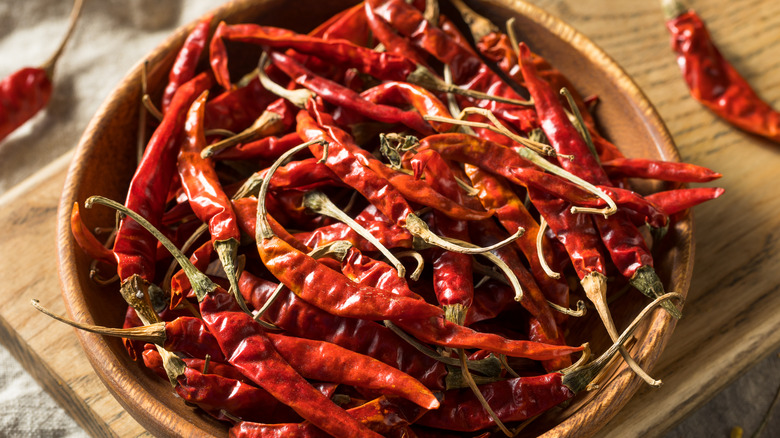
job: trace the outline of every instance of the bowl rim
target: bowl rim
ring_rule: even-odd
[[[84,304],[75,270],[74,245],[70,229],[70,214],[73,203],[77,200],[80,184],[76,177],[83,171],[95,134],[102,129],[98,122],[122,103],[117,93],[121,89],[140,90],[139,80],[145,58],[151,65],[171,54],[171,49],[179,47],[200,18],[180,27],[158,45],[129,71],[109,95],[92,118],[79,141],[68,170],[58,209],[57,234],[58,269],[62,294],[68,314],[75,320],[93,322],[91,316],[82,310]],[[483,0],[482,3],[511,9],[543,27],[552,34],[577,50],[612,80],[616,87],[634,103],[649,127],[648,131],[659,154],[669,160],[680,161],[680,155],[663,121],[645,94],[613,59],[587,37],[560,19],[538,7],[521,0]],[[194,431],[180,429],[175,418],[187,420],[162,402],[155,406],[155,416],[150,417],[134,403],[137,397],[151,394],[140,387],[114,357],[103,336],[77,330],[77,335],[93,368],[111,393],[136,421],[156,435],[173,435],[190,434]],[[597,406],[590,402],[566,414],[570,415],[542,436],[550,437],[575,430],[576,436],[592,436],[617,414],[643,383],[622,364],[612,375],[612,379],[601,387],[596,395],[602,402]],[[674,329],[676,321],[659,308],[647,319],[648,332],[640,347],[632,352],[635,359],[649,372],[656,364]],[[687,225],[686,240],[669,255],[685,268],[675,291],[687,296],[690,285],[695,247],[693,236],[693,215],[689,212],[679,218],[677,224]],[[243,8],[251,8],[257,0],[234,0],[210,11],[218,20]],[[606,403],[606,409],[598,409]]]

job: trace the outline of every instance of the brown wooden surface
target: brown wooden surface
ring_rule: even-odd
[[[656,436],[675,423],[753,363],[780,346],[777,284],[780,246],[775,230],[780,228],[780,198],[773,178],[780,165],[780,150],[777,146],[739,132],[713,117],[689,97],[669,50],[661,13],[655,2],[627,2],[600,0],[533,1],[569,23],[598,44],[627,71],[659,111],[676,142],[683,160],[713,168],[726,176],[717,183],[727,189],[725,197],[696,209],[696,253],[694,274],[685,313],[653,374],[666,382],[660,390],[642,389],[602,431],[610,436]],[[0,336],[7,347],[92,436],[136,436],[146,433],[119,407],[91,369],[72,330],[38,317],[28,303],[34,297],[56,312],[63,312],[55,264],[55,215],[68,158],[63,158],[0,198],[0,279],[3,283],[3,305],[0,309]],[[771,0],[739,1],[712,0],[692,3],[706,20],[724,52],[769,102],[780,102],[780,85],[775,74],[780,56],[780,3]]]

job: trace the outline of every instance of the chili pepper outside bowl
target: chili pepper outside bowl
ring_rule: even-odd
[[[121,327],[126,306],[116,285],[101,287],[89,279],[90,260],[77,246],[71,234],[69,221],[72,205],[96,194],[122,201],[135,168],[142,62],[135,66],[103,104],[82,136],[69,170],[59,207],[58,236],[59,270],[63,295],[70,318],[78,321],[112,327]],[[471,7],[500,26],[510,17],[515,17],[518,37],[569,77],[582,95],[597,95],[600,99],[594,114],[605,136],[622,149],[626,156],[679,161],[679,155],[661,119],[643,94],[619,66],[589,40],[561,21],[537,8],[517,0],[486,0],[469,2]],[[169,384],[129,358],[120,340],[78,331],[78,337],[93,367],[111,393],[138,422],[156,436],[227,436],[227,427],[177,398]],[[620,410],[643,383],[616,360],[599,380],[600,390],[578,395],[569,406],[554,409],[535,420],[520,436],[577,437],[593,436]],[[293,8],[281,0],[237,0],[214,10],[215,18],[230,23],[253,22],[307,31],[337,12],[356,3],[349,0],[298,0]],[[692,216],[685,214],[676,217],[665,239],[653,249],[657,270],[667,290],[687,294],[690,282],[694,249]],[[675,321],[661,309],[654,311],[635,334],[628,350],[647,371],[652,370],[674,329]],[[159,97],[166,83],[167,74],[193,23],[178,30],[145,58],[149,63],[148,81],[150,94]],[[611,343],[595,312],[591,312],[571,329],[570,345],[588,341],[596,355]],[[610,304],[617,328],[625,327],[648,301],[636,291],[630,291]],[[115,214],[106,208],[82,209],[82,217],[89,226],[113,226]],[[258,53],[245,56],[247,72],[255,66]],[[458,15],[442,2],[442,11],[453,18]],[[644,186],[658,191],[660,186]]]

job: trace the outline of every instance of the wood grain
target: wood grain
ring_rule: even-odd
[[[670,52],[661,14],[656,2],[623,2],[615,0],[531,0],[564,20],[598,44],[634,79],[664,119],[684,160],[710,167],[726,175],[717,183],[728,191],[721,199],[695,209],[697,246],[692,284],[684,316],[652,374],[666,383],[659,391],[642,388],[603,430],[604,436],[658,436],[754,363],[780,346],[780,325],[778,283],[780,241],[776,230],[780,229],[780,197],[773,179],[780,164],[780,149],[775,145],[737,131],[714,117],[689,97]],[[68,158],[62,158],[0,199],[0,277],[4,304],[0,309],[0,338],[32,374],[92,436],[137,436],[148,435],[114,400],[89,366],[72,330],[40,318],[28,304],[31,298],[39,298],[44,305],[62,314],[55,260],[55,211]],[[711,32],[727,56],[767,100],[780,107],[780,82],[776,74],[780,60],[780,4],[773,0],[701,1],[691,2],[710,25]]]

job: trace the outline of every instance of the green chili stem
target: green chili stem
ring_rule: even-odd
[[[85,208],[91,208],[94,203],[110,207],[128,216],[137,222],[155,237],[171,254],[179,263],[187,276],[199,301],[207,294],[213,292],[218,287],[205,274],[201,273],[179,249],[166,237],[161,233],[150,223],[146,219],[117,202],[100,196],[92,196],[85,201]]]

